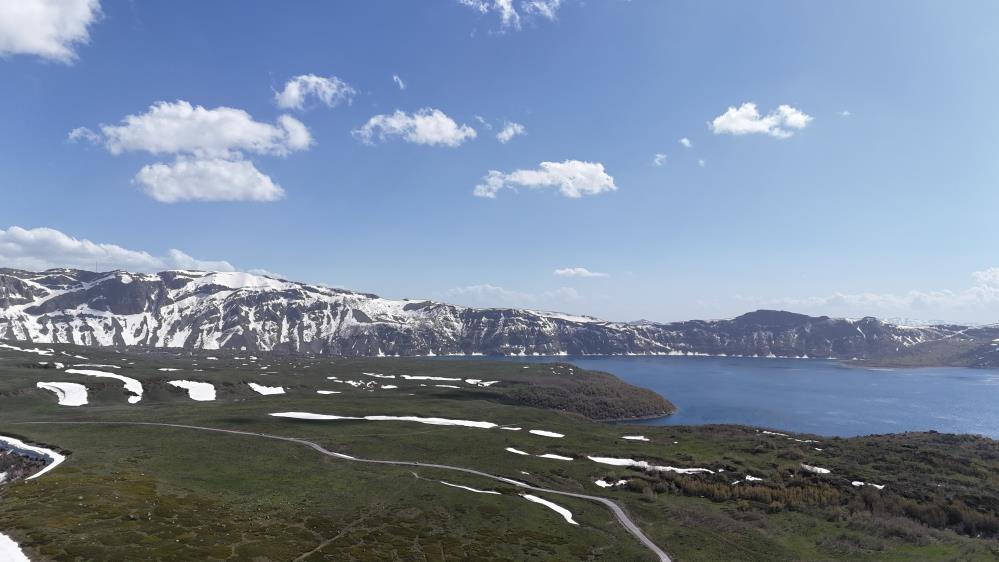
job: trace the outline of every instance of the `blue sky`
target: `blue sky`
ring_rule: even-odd
[[[999,8],[994,2],[678,2],[653,0],[513,1],[516,25],[494,0],[293,2],[65,0],[0,0],[0,262],[14,266],[178,267],[187,262],[172,250],[203,260],[396,297],[429,298],[480,306],[521,306],[590,314],[615,320],[726,317],[763,306],[827,314],[993,322],[999,320],[999,221],[995,220],[999,194],[999,35],[993,31]],[[312,75],[335,85],[329,105],[315,95],[301,96],[301,107],[279,107],[277,96],[294,77]],[[219,117],[234,110],[233,134],[217,141],[190,123]],[[54,27],[44,25],[52,3],[78,8]],[[493,199],[472,194],[491,172],[500,188]],[[527,131],[502,143],[495,137],[508,121]],[[38,3],[40,11],[17,23],[13,7]],[[282,115],[307,128],[307,143],[294,136]]]

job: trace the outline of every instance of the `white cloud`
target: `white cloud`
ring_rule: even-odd
[[[787,105],[781,105],[774,111],[764,116],[760,114],[755,103],[747,102],[736,108],[730,106],[727,111],[709,123],[709,128],[716,134],[744,135],[749,134],[765,134],[781,139],[792,137],[795,131],[805,128],[813,118],[797,109]]]
[[[655,153],[653,160],[653,165],[659,167],[663,166],[666,162],[667,158],[667,155],[662,153]]]
[[[350,85],[335,76],[323,77],[311,74],[297,76],[289,80],[282,91],[275,93],[275,100],[279,108],[302,110],[308,98],[313,97],[328,107],[335,107],[342,102],[350,103],[356,92]]]
[[[147,252],[128,249],[114,244],[96,243],[86,239],[77,239],[52,228],[40,228],[26,229],[16,226],[12,226],[5,230],[0,229],[0,262],[3,266],[37,271],[53,268],[73,268],[90,270],[97,266],[102,270],[121,269],[133,271],[156,271],[166,269],[195,269],[217,271],[235,271],[235,267],[227,261],[207,261],[195,259],[184,252],[175,249],[168,251],[166,256],[155,256]]]
[[[251,162],[245,160],[205,159],[181,157],[171,164],[158,163],[144,166],[135,177],[135,182],[142,186],[147,194],[158,201],[168,203],[187,201],[274,201],[284,197],[284,190],[266,175],[257,170]]]
[[[557,306],[569,302],[577,302],[585,299],[575,288],[563,287],[539,293],[532,293],[513,290],[490,284],[479,284],[453,288],[446,292],[446,297],[467,303],[473,306],[498,307],[505,306],[530,307],[535,306]]]
[[[971,273],[972,285],[964,289],[915,290],[899,293],[882,293],[870,292],[854,293],[836,292],[826,296],[792,297],[769,299],[737,297],[741,300],[752,302],[757,305],[804,309],[833,314],[842,313],[849,315],[887,315],[924,316],[928,314],[937,317],[960,317],[977,321],[995,322],[995,314],[999,306],[999,266]]]
[[[853,114],[848,110],[843,110],[838,114],[843,117],[849,117]]]
[[[567,268],[557,269],[552,273],[556,276],[567,277],[597,278],[602,277],[609,277],[609,274],[605,273],[591,271],[583,267],[571,267]]]
[[[697,162],[699,167],[705,167],[707,162],[703,159],[699,159]]]
[[[406,88],[406,84],[402,79],[401,77],[395,74],[393,74],[392,78],[393,82],[397,85],[400,90],[405,90]]]
[[[101,15],[99,0],[0,0],[0,57],[21,54],[34,55],[47,59],[68,64],[76,59],[75,47],[89,42],[89,28]]]
[[[483,182],[475,187],[473,194],[478,197],[495,198],[498,192],[505,188],[525,187],[534,189],[557,188],[560,194],[569,198],[578,198],[589,195],[595,195],[618,189],[613,178],[606,173],[602,164],[572,160],[561,162],[542,162],[536,170],[517,170],[508,174],[492,170],[483,178]]]
[[[438,109],[425,108],[411,114],[398,110],[391,114],[382,114],[373,116],[361,127],[351,133],[365,144],[373,144],[375,139],[384,141],[391,137],[400,137],[408,142],[421,145],[457,147],[466,141],[476,138],[477,132],[471,127],[464,124],[460,125]]]
[[[558,10],[562,4],[562,0],[521,0],[517,2],[513,0],[457,0],[458,3],[475,10],[482,14],[497,13],[501,21],[502,30],[520,29],[521,25],[522,14],[526,16],[537,16],[552,21],[556,19]]]
[[[679,144],[680,144],[686,148],[690,148],[692,147],[692,143],[689,139],[689,138],[684,137],[678,140]]]
[[[245,159],[246,153],[283,156],[295,151],[308,149],[313,142],[310,132],[304,124],[289,115],[280,115],[274,125],[257,121],[246,111],[227,107],[208,109],[183,101],[154,103],[146,113],[126,116],[118,125],[100,125],[100,134],[84,127],[73,129],[68,136],[70,141],[88,141],[102,145],[114,155],[141,150],[155,155],[170,154],[178,156],[172,164],[158,163],[144,166],[133,179],[149,195],[160,202],[195,201],[273,201],[281,198],[285,192],[267,176],[258,171],[252,163]]]
[[[235,153],[248,152],[259,154],[286,155],[293,151],[307,149],[313,142],[306,126],[289,115],[281,115],[274,125],[257,121],[246,111],[227,107],[209,109],[181,100],[176,102],[156,102],[145,113],[127,116],[117,125],[101,125],[99,134],[82,127],[75,129],[69,133],[70,140],[100,140],[112,154],[134,151],[143,151],[155,154],[190,154],[201,157],[232,157]]]
[[[504,125],[503,129],[495,136],[500,142],[504,144],[512,140],[515,136],[527,134],[526,128],[521,123],[511,122],[507,121]]]

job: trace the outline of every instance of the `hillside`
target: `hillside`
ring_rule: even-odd
[[[59,452],[66,460],[40,477],[38,461],[6,457],[11,479],[0,486],[0,533],[12,537],[33,560],[451,560],[656,560],[655,556],[624,529],[603,505],[568,493],[615,501],[652,541],[677,560],[994,560],[999,553],[999,444],[986,438],[920,433],[840,439],[738,426],[679,427],[595,423],[578,414],[516,401],[517,388],[568,388],[567,399],[580,395],[570,381],[601,383],[607,377],[564,365],[381,358],[347,359],[296,355],[87,348],[60,345],[0,349],[0,436]],[[70,407],[72,384],[82,386],[85,403]],[[529,493],[566,511],[572,522],[550,507],[526,500]],[[499,481],[448,467],[482,471],[503,479]],[[318,443],[333,456],[324,456],[300,440]],[[424,464],[372,464],[360,459]]]
[[[729,320],[675,322],[609,322],[587,317],[519,309],[475,309],[430,301],[390,300],[373,295],[247,274],[180,271],[140,274],[119,271],[100,273],[72,270],[27,271],[0,269],[0,339],[41,343],[65,343],[94,346],[271,351],[349,356],[506,355],[587,355],[600,354],[711,355],[839,358],[888,362],[989,367],[999,365],[999,353],[992,340],[999,337],[999,329],[944,325],[923,327],[893,325],[874,318],[838,319],[774,311],[757,311]]]

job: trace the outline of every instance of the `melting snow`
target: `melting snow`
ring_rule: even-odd
[[[610,488],[610,487],[626,485],[629,481],[625,479],[618,480],[617,482],[608,482],[602,479],[594,482],[598,487],[605,488]]]
[[[510,447],[507,447],[505,450],[512,453],[520,455],[529,456],[529,453],[525,452],[521,450]]]
[[[317,393],[323,395],[340,394],[341,392],[340,391],[322,390],[317,390]]]
[[[40,447],[29,445],[18,439],[4,436],[0,436],[0,444],[8,445],[8,447],[31,456],[39,456],[47,458],[50,462],[40,471],[27,478],[26,480],[31,480],[39,477],[52,470],[65,461],[66,457],[54,451]]]
[[[549,454],[551,453],[547,454],[537,455],[541,458],[544,458],[558,460],[571,461],[574,460],[570,457],[563,456],[555,454]]]
[[[407,380],[422,380],[445,381],[460,381],[463,379],[457,378],[429,376],[399,375],[403,378]]]
[[[851,485],[855,487],[871,486],[881,491],[886,485],[879,485],[865,482],[861,481],[851,481]]]
[[[247,383],[254,391],[262,395],[269,395],[284,394],[286,390],[282,387],[271,387],[257,384],[250,382],[252,383]]]
[[[649,439],[644,436],[638,435],[634,435],[630,436],[622,436],[621,438],[626,440],[643,441],[647,442],[650,441]]]
[[[88,404],[87,391],[85,386],[77,383],[61,382],[39,382],[35,384],[37,388],[50,391],[56,394],[58,400],[58,404],[62,406],[80,406]]]
[[[385,375],[376,373],[362,372],[362,374],[367,376],[379,378],[393,379],[396,378],[394,375]]]
[[[121,367],[117,365],[105,364],[77,364],[72,367],[93,368],[105,368],[120,369]]]
[[[829,474],[831,471],[828,469],[809,465],[802,463],[801,467],[808,472],[816,474]]]
[[[542,430],[531,429],[533,430],[529,430],[529,433],[536,435],[548,437],[559,438],[563,438],[565,434],[563,434]]]
[[[41,348],[26,349],[0,343],[0,349],[8,349],[21,352],[32,353],[37,354],[43,356],[51,356],[55,351],[51,349],[39,349]]]
[[[303,412],[283,412],[268,414],[275,417],[317,420],[356,420],[379,421],[406,421],[434,425],[471,427],[488,429],[498,425],[490,422],[459,420],[443,418],[408,416],[396,416],[374,415],[359,417],[328,415]]]
[[[565,508],[542,498],[528,494],[524,494],[522,497],[529,501],[543,505],[558,513],[569,523],[573,525],[578,525],[578,523],[574,521],[572,512]]]
[[[652,465],[645,461],[636,461],[632,459],[603,457],[591,457],[586,457],[594,462],[616,466],[624,466],[640,468],[646,470],[650,470],[662,472],[674,472],[682,474],[714,473],[714,471],[704,468],[680,468],[669,466],[662,466]]]
[[[500,493],[495,491],[489,490],[481,490],[473,488],[466,486],[455,484],[444,481],[440,481],[441,484],[452,487],[458,488],[477,493],[488,494],[501,495]]]
[[[138,380],[124,376],[95,370],[77,369],[65,369],[66,373],[103,378],[110,378],[122,381],[126,390],[132,394],[128,399],[129,403],[134,404],[141,401],[144,391],[142,384]]]
[[[30,560],[23,552],[15,541],[3,533],[0,533],[0,560],[7,562],[30,562]]]
[[[214,401],[216,398],[216,390],[213,384],[203,382],[180,380],[168,381],[168,384],[178,388],[186,389],[190,398],[196,401]]]

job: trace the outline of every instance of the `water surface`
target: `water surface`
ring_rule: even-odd
[[[878,369],[847,366],[834,361],[815,360],[694,357],[529,357],[506,359],[521,362],[568,362],[583,368],[609,372],[631,383],[654,390],[676,404],[678,412],[670,417],[640,423],[668,425],[735,423],[828,435],[847,436],[908,431],[936,430],[942,432],[980,434],[999,439],[999,371],[961,368]]]

